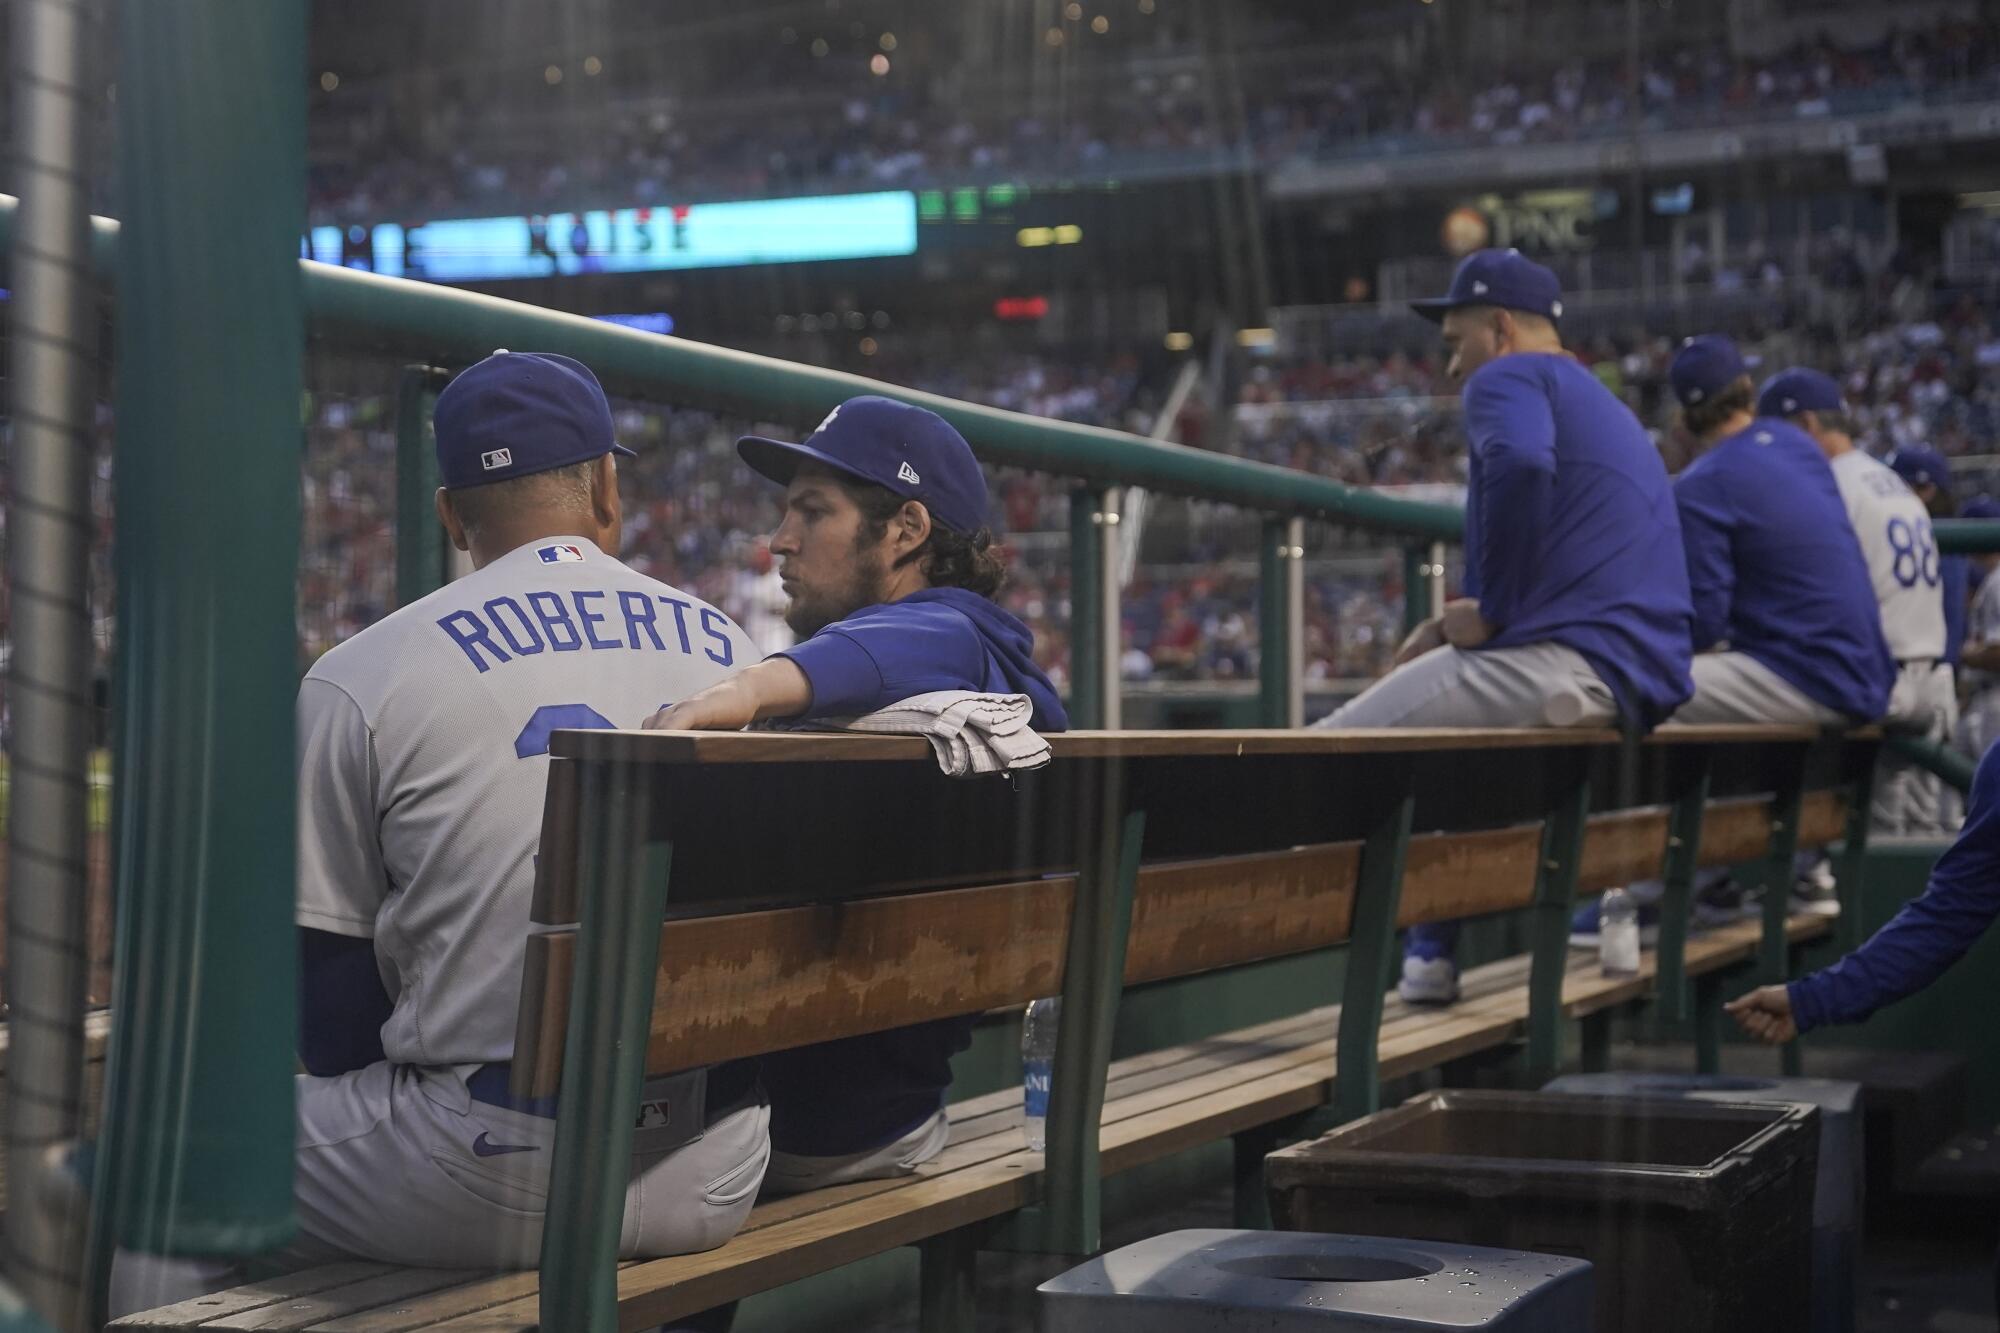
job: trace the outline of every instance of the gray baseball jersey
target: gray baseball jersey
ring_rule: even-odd
[[[1946,638],[1938,554],[1926,507],[1894,471],[1857,448],[1830,461],[1847,512],[1867,564],[1880,609],[1884,636],[1893,656],[1901,662],[1942,657]]]
[[[392,1062],[425,1065],[482,1063],[510,1059],[546,779],[549,732],[558,728],[637,727],[647,716],[760,660],[748,637],[718,609],[630,569],[580,537],[535,541],[386,618],[320,658],[301,685],[297,710],[299,769],[297,922],[304,927],[375,940],[375,955],[394,1010],[382,1033],[385,1053]]]
[[[1967,645],[2000,642],[2000,578],[1997,571],[1986,576],[1973,598],[1968,615],[1966,641]],[[1966,666],[1961,672],[1968,689],[1976,691],[2000,682],[2000,674]]]

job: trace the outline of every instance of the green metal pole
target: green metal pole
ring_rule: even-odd
[[[1145,820],[1144,812],[1124,813],[1122,762],[1107,761],[1091,817],[1094,833],[1078,846],[1086,860],[1080,867],[1063,987],[1063,1005],[1051,1082],[1045,1163],[1043,1242],[1050,1253],[1089,1254],[1099,1248],[1101,1227],[1100,1127],[1112,1042],[1123,983],[1127,947]]]
[[[1089,488],[1079,488],[1071,492],[1070,553],[1071,575],[1071,673],[1069,711],[1071,726],[1076,729],[1095,729],[1104,726],[1105,702],[1103,697],[1104,653],[1117,651],[1117,645],[1105,643],[1103,631],[1102,595],[1104,562],[1110,558],[1103,522],[1099,491]]]
[[[1259,723],[1267,728],[1291,725],[1289,716],[1291,643],[1290,602],[1286,568],[1290,562],[1289,522],[1283,518],[1266,518],[1261,527],[1259,557],[1258,629],[1259,633]]]
[[[302,297],[297,251],[303,223],[305,7],[299,0],[119,0],[118,144],[126,219],[119,250],[117,332],[117,658],[114,847],[118,895],[114,1034],[100,1203],[116,1212],[119,1242],[148,1252],[241,1256],[292,1238],[297,955],[293,923],[295,592],[300,520]]]
[[[571,1013],[567,1031],[542,1252],[541,1327],[587,1333],[613,1333],[617,1328],[616,1262],[630,1168],[634,1115],[642,1084],[671,862],[670,845],[644,842],[645,783],[627,767],[589,764],[579,772],[581,899]]]
[[[1403,551],[1405,602],[1404,629],[1406,633],[1414,629],[1431,615],[1429,581],[1429,548],[1424,546],[1409,545]]]
[[[1860,946],[1864,939],[1861,909],[1873,795],[1879,762],[1879,749],[1867,756],[1852,786],[1840,867],[1836,887],[1841,912],[1837,932],[1841,951],[1851,952]]]
[[[1763,930],[1760,952],[1760,966],[1765,982],[1777,983],[1788,981],[1791,968],[1791,949],[1787,933],[1803,786],[1809,747],[1800,747],[1796,760],[1784,775],[1774,793],[1770,840],[1763,877]],[[1795,1077],[1801,1072],[1802,1052],[1795,1038],[1781,1049],[1781,1064],[1784,1074]]]
[[[1558,1070],[1561,1064],[1563,1019],[1562,988],[1567,968],[1567,952],[1574,895],[1590,798],[1590,786],[1585,765],[1579,756],[1574,776],[1560,784],[1545,824],[1534,902],[1530,911],[1531,967],[1526,1059],[1530,1076],[1537,1085]]]
[[[1657,981],[1661,1017],[1669,1022],[1685,1022],[1692,1010],[1685,963],[1685,948],[1693,907],[1693,887],[1699,864],[1703,820],[1711,784],[1712,756],[1707,746],[1692,754],[1676,754],[1673,759],[1687,765],[1671,808],[1664,862]]]
[[[1259,622],[1259,720],[1262,726],[1278,728],[1302,726],[1301,657],[1304,611],[1303,562],[1304,523],[1298,518],[1270,517],[1263,522],[1260,539]]]
[[[450,548],[435,512],[435,493],[440,483],[430,419],[436,394],[449,379],[449,373],[435,367],[414,365],[404,368],[398,384],[395,536],[397,604],[406,606],[449,582]]]
[[[1369,834],[1362,850],[1350,935],[1336,1055],[1334,1111],[1341,1122],[1371,1114],[1380,1107],[1378,1050],[1381,1018],[1400,955],[1395,946],[1401,884],[1414,812],[1413,774],[1406,763],[1400,775],[1400,793]]]

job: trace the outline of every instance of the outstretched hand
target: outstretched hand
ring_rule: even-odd
[[[1784,985],[1767,985],[1750,992],[1727,1004],[1725,1008],[1748,1036],[1769,1045],[1779,1045],[1793,1040],[1799,1035],[1788,990]]]

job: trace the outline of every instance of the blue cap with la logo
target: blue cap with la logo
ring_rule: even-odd
[[[755,436],[739,439],[737,452],[754,471],[782,485],[788,485],[802,464],[812,461],[925,505],[939,524],[963,534],[972,534],[988,525],[989,501],[984,475],[970,448],[960,433],[936,413],[883,397],[870,395],[852,398],[836,407],[804,442],[795,444]]]
[[[1516,248],[1478,250],[1464,259],[1455,272],[1446,296],[1411,302],[1414,312],[1437,323],[1452,309],[1484,305],[1533,314],[1559,321],[1563,312],[1559,280],[1552,270],[1522,255]]]

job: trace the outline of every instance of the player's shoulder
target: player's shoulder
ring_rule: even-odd
[[[1469,400],[1476,397],[1514,392],[1524,389],[1548,390],[1560,373],[1559,363],[1569,359],[1551,354],[1518,352],[1495,357],[1471,373],[1465,381],[1464,392]]]

